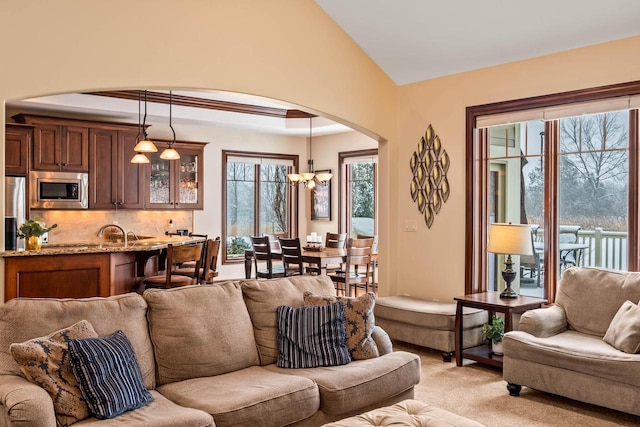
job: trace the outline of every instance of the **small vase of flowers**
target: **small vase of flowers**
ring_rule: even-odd
[[[494,315],[492,318],[491,323],[483,325],[482,332],[487,339],[491,340],[492,344],[492,352],[497,355],[502,355],[502,343],[504,335],[504,322],[502,318]]]
[[[26,250],[40,250],[42,243],[41,236],[44,234],[57,227],[57,224],[54,224],[48,228],[39,218],[33,218],[25,221],[17,230],[17,237],[25,239],[25,246]]]

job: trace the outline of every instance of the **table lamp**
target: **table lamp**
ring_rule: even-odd
[[[511,255],[533,255],[531,231],[530,225],[526,224],[494,223],[490,227],[487,250],[492,253],[508,255],[505,262],[505,270],[501,272],[506,285],[505,290],[500,294],[500,298],[515,298],[519,295],[511,288],[511,284],[514,280],[517,274],[512,268],[513,264]]]

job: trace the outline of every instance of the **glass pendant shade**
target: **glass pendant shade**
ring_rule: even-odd
[[[309,181],[313,180],[313,179],[315,175],[313,172],[308,172],[300,174],[304,181]]]
[[[316,183],[314,179],[310,179],[306,184],[307,188],[311,190],[315,188],[316,187]]]
[[[131,163],[143,164],[144,163],[149,163],[150,161],[145,154],[141,153],[136,153],[131,160]]]
[[[320,183],[324,183],[329,182],[332,177],[332,173],[322,172],[316,174],[316,178]]]
[[[292,183],[296,183],[302,180],[302,176],[301,178],[300,174],[292,173],[290,174],[288,174],[288,178]]]
[[[137,143],[135,147],[134,146],[134,151],[142,153],[151,152],[157,152],[158,150],[154,143],[146,138],[146,135],[145,138]]]
[[[161,158],[165,160],[175,160],[180,159],[180,156],[178,152],[174,149],[170,147],[170,148],[165,149],[160,155],[160,159]]]

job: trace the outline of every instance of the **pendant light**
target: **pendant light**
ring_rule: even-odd
[[[153,142],[149,140],[146,131],[147,104],[147,92],[145,89],[144,94],[144,102],[145,108],[144,115],[144,119],[141,131],[144,137],[142,141],[139,141],[135,147],[134,146],[134,151],[142,153],[158,152],[157,148]]]
[[[172,125],[172,91],[170,91],[169,115],[169,125],[173,133],[173,140],[169,143],[169,147],[167,148],[161,153],[160,158],[167,160],[175,160],[180,159],[180,155],[173,147],[176,141],[175,131]]]
[[[142,92],[138,91],[138,132],[136,136],[136,141],[139,141],[139,138],[142,132],[141,115],[141,93]],[[150,161],[145,154],[140,152],[136,152],[134,156],[131,160],[131,163],[141,164],[145,163],[149,163]],[[137,142],[136,148],[138,144]]]
[[[289,180],[292,185],[299,184],[304,184],[306,188],[313,189],[316,185],[316,181],[322,185],[325,185],[332,178],[332,174],[327,172],[323,172],[315,175],[312,154],[312,117],[310,114],[309,119],[309,158],[307,162],[307,172],[298,174],[293,173],[288,175]]]

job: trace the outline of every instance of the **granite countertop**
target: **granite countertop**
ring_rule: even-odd
[[[5,251],[0,254],[1,257],[18,257],[31,256],[54,255],[102,253],[125,252],[133,252],[152,251],[166,248],[170,244],[184,244],[203,240],[203,238],[197,237],[173,236],[164,236],[160,237],[154,237],[137,240],[128,241],[126,245],[122,242],[113,242],[96,240],[86,241],[78,241],[59,243],[54,243],[42,246],[41,250],[35,251]]]

